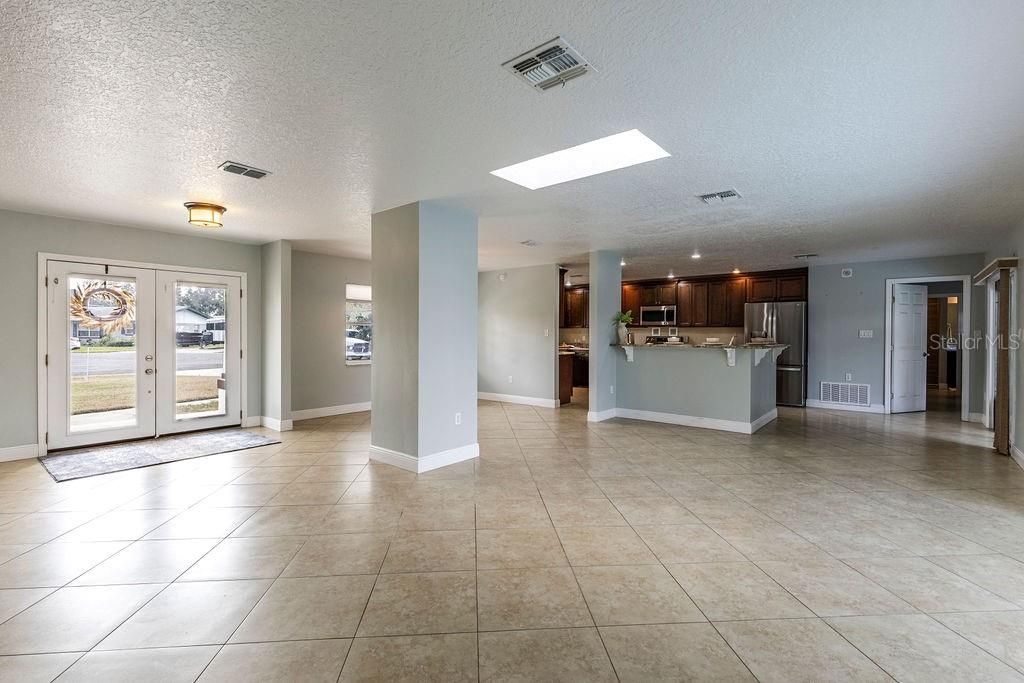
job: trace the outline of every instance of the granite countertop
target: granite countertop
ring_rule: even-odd
[[[731,346],[727,345],[701,345],[679,344],[640,344],[628,345],[610,344],[614,347],[625,348],[658,348],[687,349],[691,350],[696,349],[767,349],[785,348],[789,345],[781,344],[744,344]]]

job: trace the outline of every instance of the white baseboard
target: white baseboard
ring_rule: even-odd
[[[261,425],[275,431],[281,432],[286,431],[291,431],[293,427],[293,423],[291,419],[281,420],[274,418],[263,416],[261,419]]]
[[[976,423],[984,424],[985,417],[984,413],[971,412],[968,417],[968,421]]]
[[[5,447],[0,447],[0,462],[6,462],[30,458],[35,458],[40,453],[37,444],[26,444],[24,445]]]
[[[1011,443],[1010,450],[1010,455],[1013,460],[1024,470],[1024,452],[1015,445]]]
[[[242,422],[241,426],[244,428],[253,427],[257,427],[261,426],[262,422],[261,416],[247,416]]]
[[[475,458],[479,457],[479,445],[476,443],[420,457],[416,457],[393,450],[371,445],[369,451],[370,460],[377,461],[417,473],[422,473]]]
[[[547,399],[524,396],[493,393],[491,392],[478,392],[478,399],[483,400],[494,401],[506,403],[526,405],[549,408],[556,408],[560,405],[558,399]]]
[[[777,418],[777,409],[773,409],[752,422],[735,421],[669,413],[617,408],[614,412],[617,417],[694,427],[745,434],[752,434],[769,422]]]
[[[872,404],[869,406],[862,406],[825,402],[815,399],[807,399],[806,403],[806,407],[811,408],[857,412],[861,412],[885,414],[885,407],[883,404]]]
[[[371,410],[371,402],[356,403],[301,410],[292,410],[291,415],[292,421],[311,419],[367,411]]]
[[[601,422],[615,417],[619,414],[617,408],[613,408],[602,411],[595,412],[593,411],[588,411],[587,416],[587,422]]]

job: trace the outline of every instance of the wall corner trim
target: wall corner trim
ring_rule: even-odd
[[[38,445],[33,443],[24,445],[5,447],[0,447],[0,462],[6,462],[31,458],[34,458],[41,454]]]
[[[264,416],[261,419],[261,425],[278,432],[291,431],[293,427],[293,423],[291,419],[280,420],[275,418]]]
[[[549,408],[555,408],[559,407],[559,403],[557,399],[548,399],[525,396],[502,394],[487,392],[478,392],[478,399],[483,400],[515,404],[528,405]]]
[[[317,408],[298,410],[291,410],[291,420],[294,421],[318,418],[358,412],[371,411],[371,401],[363,402]]]
[[[809,399],[805,402],[807,408],[855,412],[861,412],[885,414],[885,407],[883,404],[872,404],[868,406],[847,405],[821,401],[817,399]]]
[[[1024,452],[1014,444],[1011,444],[1010,453],[1011,458],[1024,470]]]
[[[381,447],[371,445],[369,451],[370,460],[379,462],[417,473],[422,473],[479,457],[479,443],[471,444],[417,458],[408,454]]]
[[[618,414],[618,409],[612,408],[600,412],[588,411],[587,416],[587,422],[601,422],[616,417]]]

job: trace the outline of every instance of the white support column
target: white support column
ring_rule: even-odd
[[[262,265],[262,421],[263,425],[278,431],[286,431],[292,429],[291,410],[291,274],[292,246],[289,241],[278,241],[264,244],[261,249]]]
[[[418,202],[372,215],[372,285],[374,328],[374,346],[372,372],[372,426],[370,458],[419,473],[479,456],[477,437],[477,220],[472,214],[430,202]]]
[[[589,398],[588,421],[595,422],[606,420],[615,416],[616,349],[610,345],[617,340],[613,317],[621,309],[621,256],[618,252],[606,251],[590,252],[589,271]]]

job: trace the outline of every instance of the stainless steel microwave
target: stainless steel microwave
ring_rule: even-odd
[[[674,326],[676,323],[676,306],[671,305],[667,306],[645,306],[640,308],[640,325],[645,326]]]

